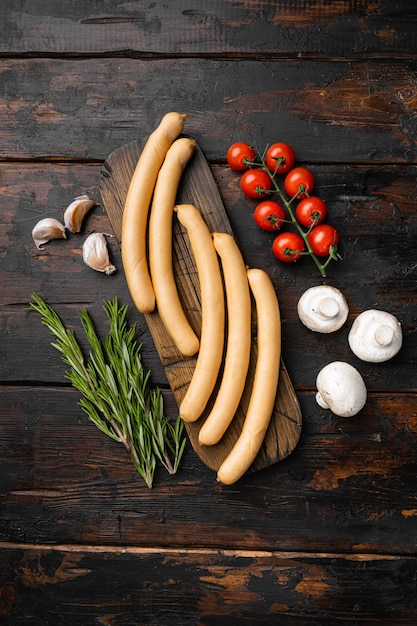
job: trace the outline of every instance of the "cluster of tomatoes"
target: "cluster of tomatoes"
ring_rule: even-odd
[[[247,197],[260,200],[254,211],[254,218],[257,225],[265,231],[279,231],[284,224],[292,224],[296,230],[286,230],[277,234],[272,245],[273,254],[283,262],[295,262],[305,253],[313,257],[323,276],[325,276],[325,269],[330,260],[340,258],[337,252],[339,234],[333,226],[323,223],[327,213],[326,203],[320,198],[312,194],[315,185],[314,174],[306,167],[294,167],[296,157],[293,148],[285,142],[271,144],[258,160],[255,150],[246,142],[236,142],[229,147],[226,157],[230,168],[243,172],[240,181],[242,191]],[[283,176],[283,191],[277,182],[277,175]],[[271,198],[274,193],[278,195],[279,202]],[[322,257],[328,257],[325,261],[321,262]]]

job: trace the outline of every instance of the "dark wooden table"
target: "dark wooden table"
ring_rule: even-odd
[[[153,2],[12,0],[0,6],[0,280],[0,488],[0,624],[39,625],[198,625],[245,624],[316,625],[415,624],[417,620],[416,578],[417,488],[416,308],[417,80],[417,4],[387,0],[344,2],[234,2],[230,0]],[[108,243],[117,272],[108,278],[84,266],[79,242],[92,230],[110,231],[109,221],[102,206],[91,211],[80,236],[48,244],[42,253],[34,247],[30,232],[40,217],[58,217],[75,196],[86,193],[98,201],[102,163],[115,148],[150,133],[167,110],[188,112],[187,132],[195,137],[206,154],[247,264],[265,268],[274,282],[283,314],[283,357],[299,398],[304,421],[301,439],[295,451],[283,462],[245,477],[232,487],[222,487],[188,444],[179,474],[171,477],[159,472],[151,491],[136,474],[123,447],[102,435],[87,419],[77,403],[79,396],[64,377],[65,368],[38,316],[27,309],[33,291],[43,296],[73,329],[79,328],[78,310],[87,307],[100,330],[106,330],[102,301],[115,296],[129,307],[129,320],[137,322],[145,365],[152,370],[152,383],[163,387],[168,415],[174,419],[177,409],[143,317],[133,311],[116,242]],[[269,236],[257,229],[252,217],[253,203],[239,191],[239,175],[226,167],[225,150],[232,141],[246,140],[260,148],[279,139],[293,144],[299,163],[310,166],[316,177],[317,193],[327,201],[331,222],[340,230],[343,261],[331,265],[326,282],[343,290],[350,308],[348,323],[334,335],[317,335],[301,325],[296,313],[297,300],[306,289],[323,281],[307,258],[292,267],[278,263],[271,253]],[[355,316],[368,307],[388,310],[400,319],[404,335],[403,350],[391,361],[376,365],[360,362],[348,349],[347,334]],[[360,415],[350,419],[338,418],[315,403],[315,379],[319,369],[330,360],[346,360],[359,369],[368,387],[368,402]]]

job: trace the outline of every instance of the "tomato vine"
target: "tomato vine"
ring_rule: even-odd
[[[265,206],[255,208],[254,218],[258,226],[264,230],[278,230],[285,224],[293,226],[297,232],[283,232],[278,234],[272,244],[272,251],[279,260],[286,262],[294,262],[306,255],[311,257],[324,278],[330,261],[342,259],[338,252],[339,234],[335,228],[323,222],[327,214],[327,209],[323,199],[312,195],[315,185],[314,175],[308,167],[295,166],[295,154],[292,147],[282,142],[272,144],[259,156],[247,142],[237,142],[229,147],[226,157],[231,168],[242,172],[240,183],[243,192],[248,198],[257,199],[269,199],[274,194],[278,195],[280,208],[284,211],[284,215],[276,213],[276,202],[274,209],[270,208],[270,217],[266,214]],[[262,220],[258,217],[262,209]]]

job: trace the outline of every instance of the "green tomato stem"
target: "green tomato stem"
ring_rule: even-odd
[[[276,172],[272,173],[267,166],[265,161],[264,154],[261,157],[261,167],[268,175],[273,185],[275,191],[284,205],[290,218],[290,222],[294,225],[304,242],[307,249],[307,253],[313,260],[320,272],[322,277],[326,277],[326,268],[332,259],[337,258],[334,252],[330,254],[324,263],[321,263],[319,259],[313,251],[310,243],[308,239],[308,235],[310,232],[312,227],[306,232],[299,223],[296,218],[291,205],[293,201],[297,198],[298,194],[303,189],[299,189],[298,193],[288,200],[282,191],[275,178]]]

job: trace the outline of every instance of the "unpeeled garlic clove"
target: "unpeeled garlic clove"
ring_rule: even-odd
[[[64,227],[74,234],[80,232],[83,220],[86,215],[97,203],[89,198],[88,195],[82,195],[75,198],[71,204],[66,209],[64,213]]]
[[[104,233],[92,233],[85,239],[83,246],[83,260],[89,267],[97,271],[105,273],[109,275],[116,271],[116,267],[110,263],[106,238]]]
[[[54,218],[44,218],[36,224],[32,231],[32,237],[35,244],[39,250],[43,250],[46,243],[51,240],[56,239],[66,238],[65,229],[64,225],[61,222]]]

